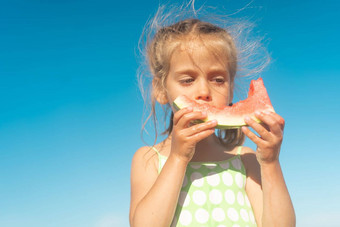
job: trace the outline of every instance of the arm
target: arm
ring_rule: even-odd
[[[145,148],[139,150],[135,155],[132,162],[131,179],[131,193],[130,216],[130,222],[131,226],[158,226],[170,226],[172,220],[175,212],[186,169],[188,163],[194,155],[196,143],[214,133],[214,128],[217,122],[208,122],[196,125],[190,126],[190,121],[198,119],[203,119],[207,116],[199,112],[194,112],[188,108],[176,112],[174,116],[174,124],[171,141],[171,149],[168,159],[159,175],[155,166],[155,162],[147,161]]]
[[[245,127],[242,128],[243,132],[257,145],[256,157],[251,158],[248,160],[249,172],[250,177],[247,180],[247,185],[246,189],[253,206],[257,222],[261,226],[283,226],[288,227],[295,226],[295,214],[291,199],[286,186],[279,161],[279,157],[280,149],[283,137],[284,119],[275,113],[270,112],[268,113],[257,113],[256,117],[262,121],[263,125],[256,123],[254,120],[247,118],[245,122],[258,133],[260,137],[259,137]]]
[[[143,149],[136,152],[132,162],[131,179],[131,195],[130,218],[130,222],[131,226],[170,226],[175,210],[186,168],[186,164],[175,157],[171,156],[170,155],[161,172],[158,177],[157,168],[154,161],[146,160],[148,155],[144,155]],[[157,158],[155,155],[153,157]]]

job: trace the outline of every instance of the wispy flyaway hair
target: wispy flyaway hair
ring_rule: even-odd
[[[189,1],[187,4],[166,6],[160,6],[154,16],[146,23],[139,42],[139,50],[141,59],[141,63],[137,74],[139,86],[145,103],[145,119],[142,129],[142,136],[147,123],[151,118],[155,131],[155,138],[154,143],[156,143],[158,134],[158,121],[156,111],[156,99],[154,94],[153,87],[161,89],[165,89],[165,81],[169,71],[171,55],[178,46],[190,37],[198,37],[210,51],[216,55],[225,55],[228,59],[227,65],[231,83],[235,84],[235,91],[242,94],[242,83],[240,79],[256,78],[259,74],[269,62],[270,58],[266,50],[262,45],[262,39],[252,35],[253,25],[247,21],[243,20],[235,20],[229,15],[217,14],[210,11],[218,11],[211,7],[203,7],[196,9],[194,1]],[[244,140],[244,135],[240,129],[230,129],[226,130],[218,130],[217,134],[221,142],[229,147],[237,146],[242,144]],[[166,124],[169,111],[169,105],[161,106],[165,117],[164,121],[165,135],[169,135],[172,130],[172,123],[173,113],[170,114],[168,126]]]

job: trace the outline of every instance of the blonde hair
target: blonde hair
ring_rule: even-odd
[[[203,45],[207,47],[214,54],[218,56],[226,56],[229,62],[225,62],[229,71],[230,83],[234,84],[236,75],[239,68],[238,61],[243,52],[236,47],[235,39],[227,29],[212,23],[200,20],[198,17],[198,13],[193,6],[192,1],[192,9],[187,9],[190,5],[172,8],[174,10],[166,15],[164,12],[165,7],[160,7],[155,16],[146,26],[141,37],[140,45],[145,37],[144,41],[145,47],[140,48],[148,66],[152,81],[149,85],[149,93],[145,92],[144,85],[148,70],[145,70],[141,67],[138,74],[139,78],[139,83],[142,94],[145,101],[151,100],[151,110],[142,127],[142,131],[149,119],[152,118],[156,135],[155,136],[154,144],[157,142],[157,134],[158,121],[156,115],[156,100],[154,88],[159,88],[156,90],[165,90],[165,82],[169,71],[171,55],[181,43],[185,42],[188,38],[193,37],[199,38]],[[240,146],[244,141],[245,137],[241,130],[236,128],[236,129],[217,130],[217,135],[221,143],[228,147]],[[172,120],[173,114],[171,111],[170,121],[168,126],[162,134],[167,136],[171,133],[173,124]],[[169,104],[162,107],[166,117],[168,114]],[[254,47],[248,44],[245,48],[251,51]],[[169,23],[170,18],[179,20],[173,23]],[[190,11],[193,17],[186,18]],[[252,73],[259,70],[257,67]]]

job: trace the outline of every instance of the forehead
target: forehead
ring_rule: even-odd
[[[179,44],[172,54],[170,61],[170,69],[179,66],[183,67],[216,68],[216,67],[220,68],[227,69],[228,65],[228,54],[225,47],[226,43],[222,41],[224,40],[214,38],[214,39],[191,38],[185,40]]]

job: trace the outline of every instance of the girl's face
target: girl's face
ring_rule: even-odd
[[[199,41],[192,41],[182,45],[175,50],[170,60],[170,66],[169,73],[166,80],[166,98],[168,103],[170,104],[180,95],[186,95],[187,97],[200,103],[207,103],[218,108],[229,104],[232,100],[232,85],[230,81],[227,65],[227,57],[225,56],[218,58],[219,55],[215,55],[210,51]]]

